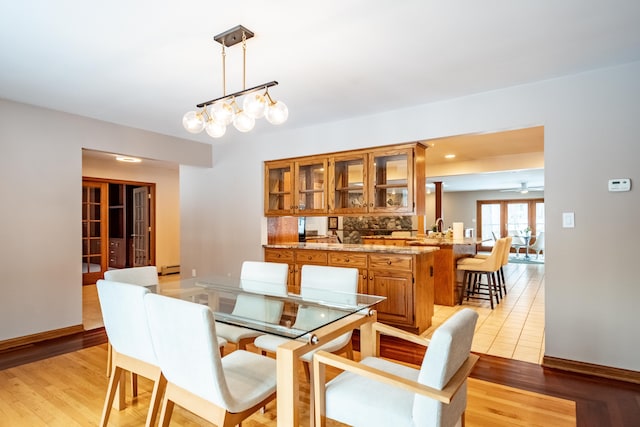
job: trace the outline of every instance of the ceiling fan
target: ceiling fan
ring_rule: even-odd
[[[531,191],[544,191],[544,187],[528,187],[528,186],[527,182],[521,182],[521,186],[518,188],[499,190],[502,192],[518,192],[522,194],[525,194]]]

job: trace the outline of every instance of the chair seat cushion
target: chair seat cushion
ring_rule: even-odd
[[[347,372],[343,372],[327,384],[326,393],[326,399],[327,417],[354,426],[374,426],[395,427],[412,425],[412,410],[414,402],[414,393],[357,375]],[[419,370],[383,359],[374,357],[370,357],[363,360],[364,364],[413,381],[417,381],[419,374]]]
[[[227,409],[231,412],[239,412],[249,408],[257,404],[276,391],[276,360],[250,352],[242,350],[236,350],[221,359],[225,377],[229,391],[235,402]]]
[[[242,339],[246,338],[257,337],[263,333],[250,329],[227,324],[219,322],[216,322],[216,332],[217,336],[225,339],[230,342],[235,343],[239,342]]]

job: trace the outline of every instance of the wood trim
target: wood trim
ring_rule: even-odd
[[[39,342],[83,332],[84,328],[82,324],[72,326],[43,332],[20,337],[13,338],[8,340],[0,341],[0,351],[6,350]]]
[[[640,372],[618,368],[599,365],[589,363],[558,358],[548,356],[544,356],[542,364],[543,368],[550,368],[577,373],[628,382],[633,383],[640,384]]]

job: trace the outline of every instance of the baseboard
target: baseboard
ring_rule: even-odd
[[[600,377],[639,384],[640,384],[640,372],[618,368],[611,367],[564,359],[546,356],[544,356],[543,359],[542,366],[546,368],[551,368]]]
[[[40,333],[14,338],[2,341],[0,341],[0,351],[23,346],[43,341],[79,333],[84,331],[84,327],[80,324],[64,328],[42,332]]]

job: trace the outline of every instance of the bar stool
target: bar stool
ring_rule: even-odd
[[[506,245],[506,238],[500,238],[496,242],[490,255],[486,258],[464,258],[459,260],[457,264],[457,269],[464,272],[462,287],[460,294],[460,303],[461,305],[466,293],[466,298],[489,300],[492,310],[494,307],[494,296],[498,305],[499,303],[499,295],[496,274],[502,265],[503,257],[504,245]],[[485,285],[480,281],[481,275],[486,275],[487,279],[486,289],[486,293],[481,292]]]
[[[504,272],[504,266],[508,264],[512,240],[513,238],[512,236],[508,236],[503,239],[506,239],[506,243],[503,250],[502,261],[501,265],[497,274],[499,295],[501,299],[503,290],[505,296],[507,293],[506,282]],[[485,259],[490,255],[484,254],[476,254],[474,258],[481,259]]]

